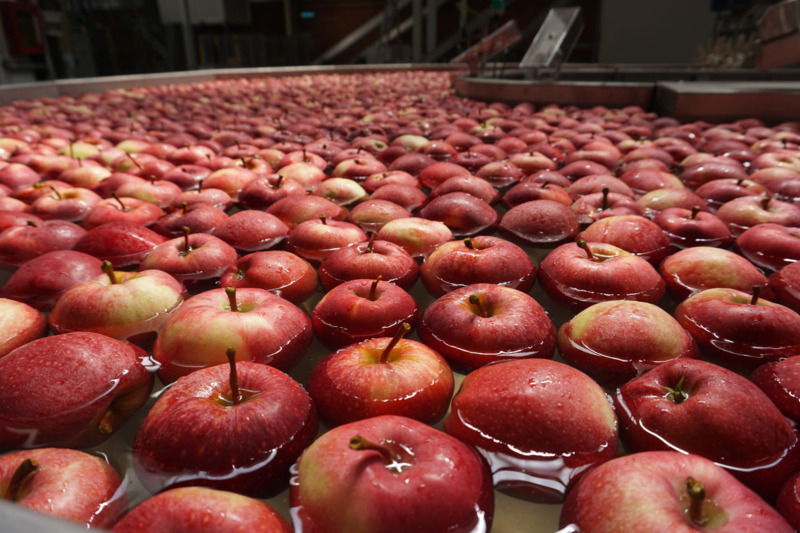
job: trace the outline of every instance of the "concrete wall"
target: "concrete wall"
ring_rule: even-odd
[[[599,63],[676,63],[689,64],[697,55],[698,46],[707,47],[715,17],[710,9],[711,0],[603,0],[600,17]]]

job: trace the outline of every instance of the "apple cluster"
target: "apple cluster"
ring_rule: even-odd
[[[800,122],[769,126],[754,118],[721,124],[679,121],[640,109],[478,102],[454,94],[449,73],[410,71],[232,79],[19,101],[0,111],[0,498],[81,524],[115,531],[432,532],[532,531],[513,514],[545,515],[540,531],[792,531],[800,528],[800,174]]]

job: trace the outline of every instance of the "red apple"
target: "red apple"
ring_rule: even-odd
[[[310,263],[289,252],[278,250],[270,250],[246,255],[228,267],[222,276],[220,282],[220,287],[257,288],[267,290],[295,304],[299,305],[312,296],[317,291],[318,279],[316,271]]]
[[[394,338],[378,337],[347,346],[325,357],[314,367],[309,380],[308,390],[318,409],[322,420],[328,428],[371,417],[385,415],[396,415],[408,417],[430,425],[438,422],[447,411],[454,388],[454,378],[450,368],[442,356],[421,343],[400,338],[411,326],[405,322],[394,329],[399,330]]]
[[[272,367],[249,361],[235,363],[236,350],[228,349],[229,364],[201,369],[182,377],[160,396],[138,428],[133,444],[133,466],[140,481],[152,493],[180,486],[203,486],[258,497],[272,496],[285,489],[290,477],[289,468],[316,436],[318,429],[317,414],[311,398],[302,386],[286,374]]]
[[[139,504],[110,529],[116,533],[143,533],[156,529],[164,531],[192,531],[198,533],[245,530],[252,533],[289,533],[293,531],[288,522],[266,503],[239,494],[202,487],[183,487],[169,490],[147,499]]]
[[[551,358],[555,347],[555,327],[543,309],[531,296],[512,288],[485,283],[480,283],[455,289],[436,300],[423,313],[418,326],[418,335],[420,340],[443,355],[453,367],[469,371],[493,362],[526,357]]]
[[[91,332],[78,332],[40,338],[18,348],[0,359],[0,449],[5,450],[51,446],[86,448],[98,445],[107,439],[148,400],[153,384],[153,373],[144,366],[148,358],[145,351],[129,343]]]
[[[160,331],[153,349],[153,358],[161,365],[157,373],[162,382],[171,383],[181,377],[199,369],[224,363],[226,349],[234,348],[239,361],[253,361],[287,371],[296,364],[308,348],[313,338],[311,320],[304,312],[293,304],[264,289],[228,287],[206,291],[187,300],[170,318]]]
[[[44,335],[47,330],[47,320],[43,314],[25,303],[5,298],[0,298],[0,358],[4,356],[13,350]]]
[[[559,502],[580,477],[597,465],[617,455],[617,419],[610,400],[600,386],[583,373],[562,363],[543,359],[523,359],[492,364],[473,371],[466,377],[453,401],[452,410],[443,424],[447,433],[475,447],[490,466],[495,488],[520,498],[542,502]]]
[[[444,243],[424,259],[420,270],[423,283],[430,294],[437,298],[455,289],[476,283],[490,283],[510,287],[527,293],[534,286],[536,275],[536,267],[522,248],[501,238],[490,236],[477,237]]]
[[[617,458],[602,465],[588,474],[568,496],[561,513],[560,526],[585,533],[608,533],[620,531],[658,531],[666,529],[673,531],[768,531],[778,533],[789,533],[793,529],[773,508],[723,469],[708,460],[695,455],[673,452],[644,452]]]
[[[337,349],[341,347],[370,339],[392,335],[399,326],[404,323],[415,325],[419,311],[418,305],[406,291],[397,285],[381,280],[358,279],[345,282],[331,289],[314,307],[311,317],[315,334],[324,345],[331,349]]]
[[[659,366],[620,387],[615,395],[615,406],[620,419],[623,442],[630,451],[670,450],[700,455],[724,467],[746,485],[769,500],[773,500],[781,486],[800,464],[800,446],[793,426],[761,390],[747,379],[727,369],[700,360],[678,359]]]
[[[736,246],[744,256],[757,266],[767,271],[777,271],[784,267],[800,260],[800,225],[792,227],[773,223],[762,223],[749,228],[740,234],[736,241]]]
[[[10,501],[19,506],[78,524],[86,528],[109,528],[127,511],[127,498],[124,485],[118,473],[106,460],[80,451],[63,448],[42,448],[44,449],[20,451],[0,457],[0,484],[3,488],[2,499]],[[32,521],[27,527],[33,527]]]
[[[290,501],[298,528],[308,532],[344,532],[363,531],[435,533],[445,531],[456,533],[490,530],[493,517],[494,501],[489,474],[478,455],[470,448],[456,439],[420,422],[402,417],[387,415],[363,420],[340,426],[322,435],[305,452],[296,465],[297,476],[290,488]],[[359,513],[350,512],[353,501],[359,501]]]

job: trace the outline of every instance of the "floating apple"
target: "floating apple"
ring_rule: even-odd
[[[148,360],[146,352],[132,344],[92,332],[77,332],[40,338],[18,348],[0,359],[0,449],[5,450],[51,446],[85,448],[97,445],[109,438],[126,420],[148,400],[153,384],[153,374],[144,366]]]
[[[456,439],[420,422],[402,417],[389,415],[370,418],[337,427],[318,438],[301,457],[296,466],[297,474],[290,488],[290,501],[297,524],[305,531],[348,532],[363,530],[389,533],[413,531],[421,533],[489,531],[493,520],[494,500],[489,473],[478,455],[470,448]],[[359,513],[350,512],[353,501],[359,501]]]
[[[271,496],[285,488],[290,476],[289,468],[316,436],[318,423],[315,408],[307,392],[289,376],[272,367],[248,361],[236,363],[236,349],[227,349],[228,365],[223,364],[199,370],[181,378],[160,396],[138,428],[133,445],[133,466],[140,481],[152,493],[175,487],[198,485],[260,497]]]
[[[493,364],[474,370],[463,381],[444,426],[448,433],[473,446],[484,456],[491,469],[495,488],[521,498],[537,501],[559,502],[580,477],[599,464],[617,456],[617,419],[608,396],[590,377],[565,364],[543,359],[524,359]]]

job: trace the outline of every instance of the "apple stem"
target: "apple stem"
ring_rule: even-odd
[[[188,254],[191,250],[190,244],[189,241],[189,237],[191,230],[188,226],[183,226],[182,229],[183,234],[184,238],[184,254]]]
[[[59,191],[52,185],[49,185],[50,188],[55,195],[57,200],[62,200],[63,198]]]
[[[368,242],[367,247],[364,253],[373,253],[373,249],[374,241],[376,240],[377,234],[375,231],[370,231],[369,234],[369,238]]]
[[[577,242],[577,245],[586,252],[588,260],[594,260],[594,257],[592,252],[587,242],[583,239],[579,239]]]
[[[395,334],[381,354],[380,363],[384,364],[388,362],[391,352],[397,344],[405,335],[411,328],[410,324],[406,322],[403,322]]]
[[[767,210],[771,201],[772,197],[768,195],[764,196],[761,202],[761,205],[762,209]]]
[[[689,507],[688,512],[690,520],[697,526],[703,526],[706,520],[704,518],[702,506],[705,499],[705,492],[703,484],[699,481],[689,476],[686,481],[686,486],[689,497]]]
[[[378,285],[379,283],[382,279],[382,275],[378,275],[376,279],[372,282],[368,296],[369,301],[375,301],[377,298],[377,293],[376,295]]]
[[[471,250],[475,250],[476,249],[473,242],[471,238],[468,237],[464,239],[464,243],[467,248]]]
[[[226,354],[230,368],[230,382],[232,397],[232,402],[234,406],[239,404],[242,398],[239,390],[237,373],[236,370],[236,352],[235,348],[227,348]]]
[[[378,452],[383,458],[386,464],[389,464],[402,461],[402,457],[397,454],[392,453],[391,451],[384,446],[380,445],[369,440],[360,435],[356,435],[351,438],[349,445],[350,449],[355,450],[370,450]]]
[[[270,185],[271,188],[276,190],[280,188],[282,180],[284,179],[283,175],[278,175],[278,178],[275,184],[274,185]]]
[[[755,285],[751,287],[752,293],[752,297],[750,303],[750,305],[757,305],[760,295],[762,289],[762,285]]]
[[[228,296],[229,303],[232,311],[238,312],[239,310],[236,295],[236,288],[233,286],[229,286],[225,288],[226,295]]]
[[[607,210],[608,208],[608,202],[609,188],[605,186],[602,190],[602,199],[601,210]]]
[[[33,220],[27,220],[26,224],[31,227],[37,227],[39,226],[37,222]]]
[[[682,384],[685,376],[682,376],[675,387],[671,388],[667,386],[662,386],[668,393],[666,397],[668,400],[677,405],[682,403],[690,397],[686,392],[682,390]]]
[[[541,186],[542,189],[544,189],[551,183],[548,181],[544,181]]]
[[[740,187],[744,180],[744,179],[745,178],[740,178],[736,181],[736,185]]]
[[[101,269],[108,277],[112,285],[113,284],[118,284],[119,282],[115,274],[113,266],[111,262],[106,260],[101,263]]]
[[[16,469],[3,495],[3,500],[18,501],[20,497],[20,493],[23,483],[28,476],[34,473],[39,467],[38,462],[33,459],[26,458]]]
[[[188,203],[184,201],[184,202],[181,203],[181,213],[182,215],[186,215],[188,206]]]
[[[327,225],[327,219],[326,215],[322,214],[319,218],[323,225]]]
[[[129,153],[127,153],[128,158],[133,162],[135,166],[137,166],[140,170],[143,168],[141,164],[137,162],[133,156]]]
[[[125,205],[119,197],[116,192],[112,192],[112,197],[116,200],[120,207],[121,212],[122,211],[126,211],[126,207]]]
[[[485,318],[489,316],[487,311],[482,304],[478,295],[477,294],[473,294],[468,297],[469,303],[477,307],[481,317]]]

